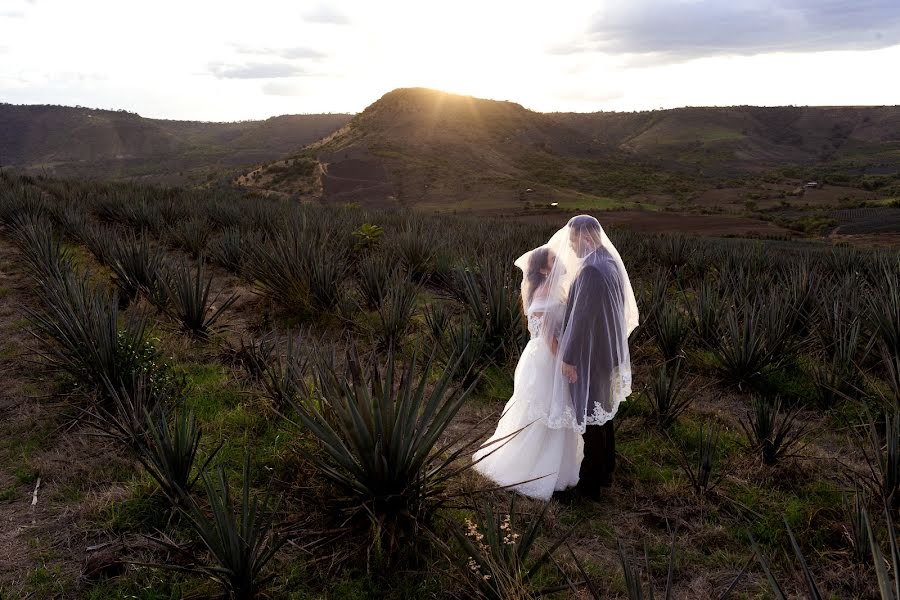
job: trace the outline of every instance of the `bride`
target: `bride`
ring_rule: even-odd
[[[566,306],[562,283],[566,268],[561,264],[556,264],[556,255],[548,245],[531,251],[515,262],[523,270],[522,297],[530,338],[516,367],[514,378],[514,392],[504,409],[495,432],[473,456],[475,469],[501,486],[508,486],[519,493],[542,500],[549,500],[555,490],[562,490],[577,485],[584,444],[581,433],[570,427],[560,427],[553,417],[559,414],[559,407],[553,407],[550,403],[571,404],[563,400],[570,397],[568,382],[559,375],[557,354]],[[572,412],[566,405],[563,412]]]

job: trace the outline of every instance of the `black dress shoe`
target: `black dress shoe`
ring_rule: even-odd
[[[569,504],[573,503],[576,499],[578,494],[575,488],[569,488],[565,490],[553,491],[552,498],[563,504]]]

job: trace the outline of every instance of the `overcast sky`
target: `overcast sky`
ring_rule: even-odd
[[[0,0],[0,102],[77,105],[130,110],[148,117],[209,120],[238,120],[307,112],[356,112],[396,87],[425,86],[482,97],[512,100],[539,111],[636,110],[693,105],[859,105],[900,104],[900,0],[555,0],[551,1],[457,0],[450,2],[384,0],[306,1],[157,0],[153,2],[86,0]]]

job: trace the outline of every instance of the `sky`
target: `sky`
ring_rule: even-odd
[[[626,111],[687,106],[758,105],[900,105],[900,0],[528,0],[409,0],[277,1],[137,0],[0,0],[0,103],[55,104],[129,110],[146,117],[214,121],[259,119],[281,114],[360,111],[393,88],[422,86],[496,100],[512,100],[536,111]]]

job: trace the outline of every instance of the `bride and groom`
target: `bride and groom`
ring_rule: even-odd
[[[638,323],[638,311],[630,282],[621,257],[594,216],[575,216],[545,244],[525,254],[514,263],[523,271],[522,297],[530,338],[515,369],[513,394],[502,413],[495,432],[473,456],[474,468],[498,484],[528,496],[547,501],[554,493],[574,486],[583,495],[596,500],[604,487],[611,485],[615,458],[613,418],[620,402],[631,393],[631,374],[628,337]]]

